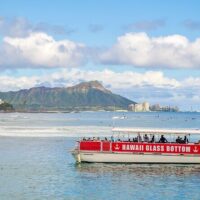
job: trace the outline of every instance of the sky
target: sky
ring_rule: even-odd
[[[177,106],[182,110],[200,110],[200,2],[196,0],[170,0],[166,1],[158,0],[127,0],[121,1],[109,0],[72,0],[58,0],[54,1],[40,0],[20,0],[16,1],[10,0],[0,0],[0,91],[13,91],[41,86],[52,87],[67,87],[85,81],[98,80],[107,88],[114,92],[138,102],[148,101],[152,104],[158,103],[162,105]]]

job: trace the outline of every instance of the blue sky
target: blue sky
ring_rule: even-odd
[[[0,56],[0,79],[4,82],[0,87],[1,91],[16,90],[41,85],[52,86],[68,86],[83,81],[87,81],[95,77],[112,90],[127,97],[139,102],[145,100],[155,103],[180,106],[183,110],[193,106],[200,111],[200,89],[200,62],[198,58],[200,53],[200,45],[198,41],[200,37],[200,3],[196,0],[170,0],[166,1],[156,0],[127,0],[123,1],[105,0],[98,1],[92,0],[78,0],[70,1],[64,0],[50,1],[44,0],[16,1],[9,0],[0,2]],[[50,41],[47,45],[46,41]]]

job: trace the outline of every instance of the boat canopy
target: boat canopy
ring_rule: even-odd
[[[181,135],[200,135],[200,129],[162,129],[140,128],[113,128],[112,131],[115,132],[121,133],[136,134],[157,134],[170,135],[174,134]]]

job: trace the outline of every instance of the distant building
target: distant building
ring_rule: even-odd
[[[176,106],[160,106],[159,104],[155,104],[150,106],[151,105],[147,102],[142,102],[144,103],[130,104],[128,108],[130,111],[137,112],[147,112],[154,111],[169,112],[178,112],[179,110],[180,109]]]
[[[150,108],[150,104],[148,102],[144,102],[143,105],[143,111],[147,112],[150,111],[149,106]]]
[[[178,112],[179,110],[180,109],[176,106],[161,106],[158,104],[154,104],[156,105],[151,105],[150,108],[151,111],[155,111],[170,112]]]
[[[135,112],[149,112],[150,111],[149,108],[149,103],[147,102],[142,102],[144,103],[130,104],[129,106],[129,110]]]
[[[130,104],[128,107],[129,112],[130,111],[134,111],[135,104]]]
[[[0,104],[3,104],[4,102],[1,98],[0,100]]]
[[[151,111],[161,111],[161,108],[159,104],[153,104],[155,105],[151,105],[150,108]]]

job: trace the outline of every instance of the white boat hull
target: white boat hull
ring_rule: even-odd
[[[158,163],[166,164],[164,163],[179,164],[200,164],[200,156],[198,155],[184,155],[176,154],[172,155],[168,154],[152,154],[148,153],[144,154],[132,153],[124,153],[96,152],[91,152],[75,151],[72,153],[78,163],[82,162],[86,162],[107,163],[149,163],[153,164]]]

